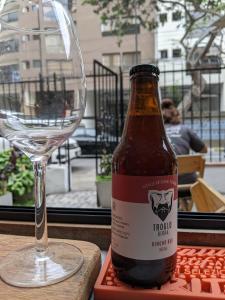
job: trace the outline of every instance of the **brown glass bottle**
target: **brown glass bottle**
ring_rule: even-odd
[[[112,167],[113,171],[112,186],[112,263],[118,274],[119,279],[133,285],[146,286],[159,286],[169,280],[175,266],[176,258],[177,198],[177,167],[175,155],[166,137],[161,113],[158,89],[158,81],[159,69],[153,65],[137,65],[130,70],[131,88],[131,95],[124,129],[121,141],[114,153]]]

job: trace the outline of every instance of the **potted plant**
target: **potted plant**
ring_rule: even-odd
[[[9,177],[11,172],[13,168],[13,163],[11,159],[11,153],[9,150],[0,153],[0,205],[12,205],[12,193],[7,190],[8,177]]]
[[[111,169],[112,161],[112,154],[107,154],[106,150],[104,150],[102,155],[101,158],[99,168],[100,166],[100,173],[96,178],[97,198],[97,205],[105,208],[110,208],[111,206],[112,183],[112,167]]]
[[[0,194],[6,195],[10,192],[13,196],[13,200],[19,204],[25,204],[17,202],[23,202],[28,200],[33,199],[33,195],[34,177],[31,163],[28,157],[14,149],[9,149],[11,150],[4,151],[0,153],[0,177],[1,181],[0,188]]]

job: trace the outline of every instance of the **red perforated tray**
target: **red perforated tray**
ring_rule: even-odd
[[[225,299],[225,248],[194,247],[182,246],[177,248],[177,261],[176,268],[171,281],[158,288],[148,289],[134,288],[119,281],[113,268],[111,262],[111,250],[109,249],[106,259],[96,282],[94,289],[95,300],[161,300],[166,299],[170,300],[187,299]]]

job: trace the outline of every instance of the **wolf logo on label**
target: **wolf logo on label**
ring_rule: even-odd
[[[163,221],[164,221],[170,212],[172,207],[174,194],[174,190],[173,189],[169,189],[167,190],[163,190],[159,191],[155,190],[149,190],[148,193],[148,199],[152,204],[152,209],[155,214]]]

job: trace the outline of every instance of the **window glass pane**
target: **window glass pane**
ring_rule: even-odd
[[[167,13],[161,13],[163,14],[159,14],[159,19],[162,24],[165,24],[163,23],[167,22]]]
[[[8,65],[0,66],[0,83],[8,81],[15,81],[19,80],[19,65],[17,64],[11,64],[13,65]],[[4,101],[3,98],[2,101]]]
[[[181,11],[175,11],[177,12],[173,12],[172,15],[172,20],[175,21],[179,21],[182,17],[182,15]]]
[[[168,58],[168,51],[166,50],[161,50],[160,53],[160,58],[164,59]]]
[[[126,68],[128,68],[134,65],[135,64],[140,62],[141,57],[140,52],[126,52],[128,53],[123,53],[123,66]]]
[[[23,70],[29,69],[30,67],[30,62],[28,61],[24,61],[23,60],[22,65]]]
[[[118,53],[114,53],[110,54],[103,54],[102,58],[103,64],[109,67],[114,68],[118,68],[120,65],[120,54]]]
[[[8,40],[0,42],[0,56],[8,53],[18,52],[19,48],[19,43],[18,39],[11,39],[9,40]]]
[[[181,57],[181,49],[173,49],[173,53],[172,51],[173,55],[173,57],[176,58]]]
[[[41,64],[41,61],[39,60],[33,60],[33,67],[36,68],[40,68]]]
[[[64,51],[64,48],[62,38],[60,35],[51,35],[47,36],[46,36],[45,40],[46,44],[46,48],[48,53],[51,54],[62,53],[63,55]]]

